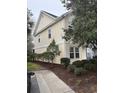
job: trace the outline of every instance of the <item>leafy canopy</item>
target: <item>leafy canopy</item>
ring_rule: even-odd
[[[48,52],[53,52],[54,54],[55,55],[59,55],[60,53],[58,45],[56,45],[56,43],[54,39],[53,40],[50,44],[47,49]]]
[[[32,12],[28,9],[27,10],[27,55],[30,56],[32,55],[33,48],[34,46],[32,42],[33,41],[32,36],[32,30],[34,23],[32,20],[32,16],[33,16]]]
[[[68,42],[68,40],[72,40],[74,44],[75,43],[78,44],[80,46],[86,46],[91,45],[95,48],[97,48],[97,0],[62,0],[62,4],[63,2],[66,8],[67,7],[68,10],[73,10],[73,13],[75,17],[74,18],[72,21],[72,23],[67,30],[66,28],[65,30],[65,37],[64,37]]]
[[[37,58],[40,59],[42,59],[44,61],[45,60],[46,62],[46,60],[50,62],[51,60],[53,64],[53,62],[54,58],[58,55],[60,54],[59,48],[57,44],[56,46],[56,43],[54,39],[47,48],[47,51],[46,51],[41,54],[37,54]]]

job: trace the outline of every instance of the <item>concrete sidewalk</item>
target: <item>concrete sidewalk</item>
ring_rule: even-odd
[[[39,87],[40,91],[40,93],[75,93],[71,88],[60,79],[51,71],[47,70],[42,70],[40,71],[35,71],[35,73]]]
[[[35,74],[34,76],[31,76],[31,93],[40,93],[39,87],[37,81]]]

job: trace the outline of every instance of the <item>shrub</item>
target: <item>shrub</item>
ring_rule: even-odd
[[[61,64],[63,64],[67,69],[67,67],[70,63],[70,59],[68,58],[61,58]]]
[[[97,62],[97,60],[93,59],[92,59],[88,61],[91,63],[94,64],[98,63]]]
[[[44,52],[41,54],[39,54],[40,59],[51,61],[52,61],[53,64],[53,58],[54,60],[55,56],[53,52]]]
[[[32,58],[29,56],[27,56],[27,62],[32,62]]]
[[[37,54],[33,53],[27,56],[27,60],[28,62],[32,62],[35,61],[36,57],[36,55]]]
[[[68,72],[69,71],[70,72],[74,72],[75,66],[71,64],[67,67]]]
[[[83,67],[84,63],[83,61],[77,60],[78,61],[73,61],[75,62],[71,63],[77,67]]]
[[[84,67],[85,64],[89,63],[89,60],[81,60],[82,64],[83,62],[82,66]]]
[[[78,76],[82,74],[86,74],[87,72],[87,70],[81,67],[75,67],[74,72],[75,75]]]
[[[96,71],[97,69],[97,65],[92,63],[88,63],[84,65],[84,68],[87,70],[92,71]]]
[[[75,66],[74,73],[76,76],[81,75],[83,68],[81,67],[76,67]]]

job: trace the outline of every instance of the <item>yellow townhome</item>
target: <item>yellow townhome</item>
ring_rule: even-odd
[[[59,49],[61,52],[59,56],[56,56],[55,60],[54,58],[54,63],[60,64],[60,59],[64,57],[70,58],[71,62],[76,61],[74,60],[79,60],[86,59],[86,48],[82,47],[78,47],[75,43],[74,45],[71,41],[66,42],[64,38],[63,40],[64,32],[63,28],[64,29],[68,28],[68,27],[71,23],[72,20],[74,16],[73,16],[71,11],[68,12],[64,14],[59,17],[56,16],[45,11],[41,11],[37,22],[35,26],[34,33],[34,40],[35,48],[34,46],[35,53],[41,53],[45,52],[47,48],[49,45],[53,40],[54,39],[56,43],[59,47]]]

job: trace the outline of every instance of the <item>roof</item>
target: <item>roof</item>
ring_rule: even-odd
[[[47,14],[52,16],[56,18],[59,16],[57,16],[52,14],[45,11],[42,12],[48,13]]]
[[[51,26],[62,20],[62,19],[70,13],[72,12],[70,11],[65,13],[59,17],[56,17],[55,22],[53,22],[48,25],[42,29],[37,33],[36,34],[36,30],[35,28],[34,35],[35,36],[36,36]],[[45,11],[41,11],[44,12],[50,15],[55,17],[56,16]],[[40,22],[38,22],[37,23],[36,27],[38,27],[38,23]],[[37,20],[40,21],[39,19]]]

